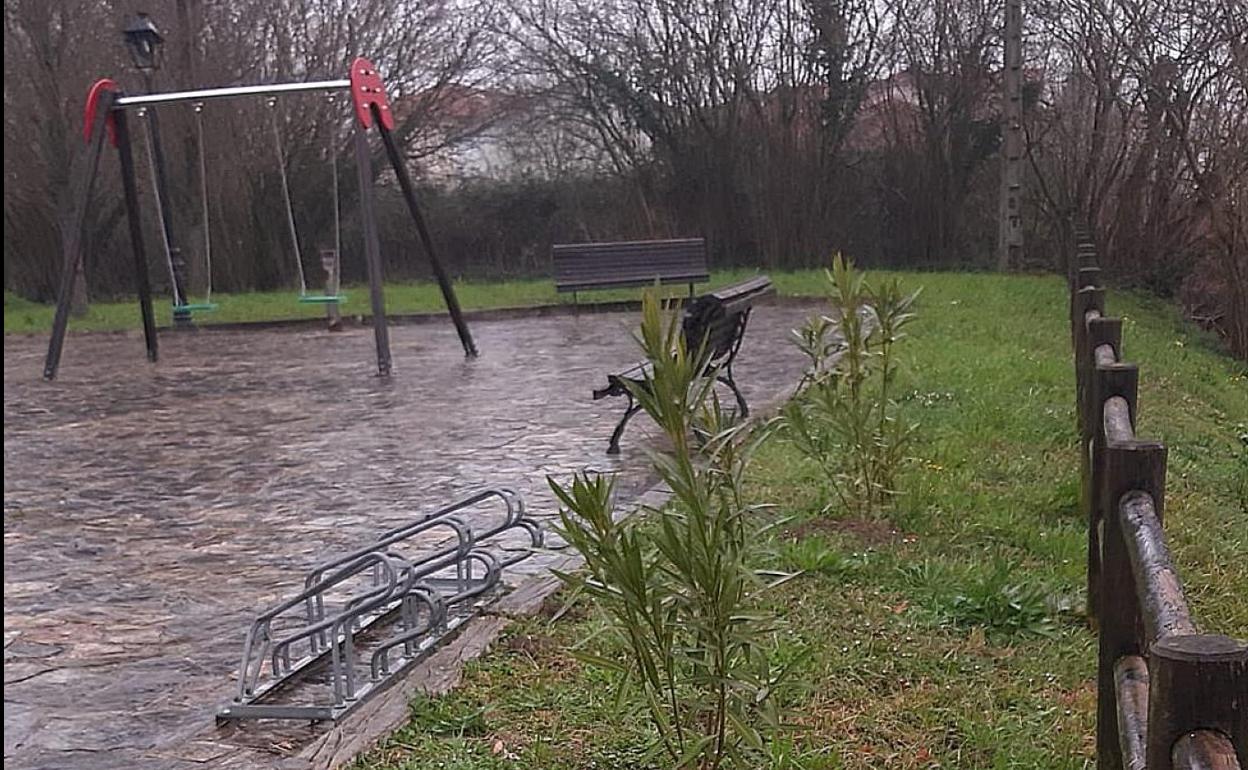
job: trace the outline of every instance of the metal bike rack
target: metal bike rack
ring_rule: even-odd
[[[258,615],[248,629],[244,643],[236,698],[217,712],[218,721],[273,719],[322,721],[339,719],[398,679],[407,669],[427,656],[487,603],[501,586],[503,570],[529,557],[543,542],[543,531],[527,516],[522,498],[509,488],[488,488],[387,532],[367,546],[319,564],[306,574],[303,590]],[[507,533],[519,534],[524,544],[517,548],[505,542]]]

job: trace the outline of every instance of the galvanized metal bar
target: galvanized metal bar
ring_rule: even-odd
[[[254,704],[231,704],[220,711],[217,716],[218,720],[225,721],[247,719],[273,719],[321,721],[329,721],[336,717],[336,709],[326,706],[301,706]]]
[[[412,522],[384,532],[376,542],[316,565],[305,576],[305,589],[311,589],[324,580],[326,574],[374,551],[386,550],[419,534],[429,539],[431,530],[442,527],[449,528],[448,539],[452,544],[425,555],[420,566],[435,565],[435,571],[456,558],[465,558],[474,543],[491,538],[513,527],[527,527],[532,523],[524,520],[525,506],[519,494],[510,488],[489,488],[443,507]],[[497,526],[474,532],[470,526],[455,514],[491,499],[497,499],[505,506],[501,521]],[[307,615],[308,619],[324,616],[323,595],[314,592],[307,600]],[[312,639],[314,651],[324,642],[323,636],[318,635]],[[533,535],[533,542],[540,542],[540,533]]]
[[[237,697],[218,712],[219,721],[259,718],[331,720],[343,717],[370,696],[381,691],[415,663],[431,654],[440,643],[482,609],[502,584],[503,569],[530,556],[544,539],[540,525],[525,518],[523,501],[512,490],[493,487],[384,533],[371,545],[320,565],[308,574],[303,591],[258,615],[251,625],[244,643]],[[528,546],[511,546],[495,538],[516,529],[528,535]],[[428,535],[431,527],[449,526],[452,544],[446,547]],[[485,512],[479,504],[495,499],[503,503],[496,512]]]
[[[294,83],[261,84],[246,86],[235,86],[187,91],[170,92],[121,97],[114,102],[112,108],[117,109],[141,106],[200,101],[236,97],[322,91],[348,90],[351,82],[346,79],[339,80],[313,81]]]

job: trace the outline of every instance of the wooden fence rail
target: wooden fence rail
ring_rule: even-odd
[[[1072,269],[1070,313],[1075,362],[1077,411],[1081,443],[1082,498],[1088,524],[1087,612],[1099,635],[1097,726],[1097,757],[1099,770],[1237,770],[1248,767],[1248,643],[1224,636],[1199,633],[1191,615],[1180,579],[1167,548],[1163,526],[1167,454],[1166,445],[1137,436],[1139,368],[1122,357],[1122,320],[1105,315],[1105,295],[1093,241],[1079,230]]]

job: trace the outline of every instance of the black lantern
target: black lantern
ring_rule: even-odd
[[[150,72],[160,67],[164,40],[148,14],[141,12],[123,28],[125,40],[135,65],[140,71]]]

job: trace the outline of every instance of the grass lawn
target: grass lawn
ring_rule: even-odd
[[[1095,638],[1081,619],[1086,532],[1077,511],[1077,466],[1065,286],[1055,278],[906,273],[903,282],[926,287],[908,347],[904,410],[923,425],[893,511],[875,520],[853,520],[822,511],[830,498],[817,473],[782,438],[771,441],[749,472],[754,501],[776,503],[775,516],[793,517],[767,546],[761,566],[806,571],[768,596],[786,626],[777,639],[781,658],[799,660],[795,686],[785,697],[797,726],[775,753],[774,768],[1084,768],[1093,766]],[[497,649],[468,667],[463,685],[447,697],[413,703],[411,723],[357,763],[357,770],[440,768],[648,768],[640,759],[651,734],[644,717],[616,709],[608,676],[575,660],[566,650],[578,644],[605,656],[621,654],[593,636],[600,622],[589,607],[576,607],[556,623],[542,616],[512,625]],[[1168,539],[1203,630],[1248,637],[1248,445],[1248,368],[1218,354],[1162,303],[1110,292],[1109,312],[1125,317],[1125,356],[1142,367],[1140,432],[1171,445],[1167,517]],[[779,277],[785,293],[818,289],[812,274]]]
[[[299,303],[297,290],[278,292],[255,292],[243,294],[213,294],[213,300],[219,307],[213,312],[196,314],[197,323],[205,324],[324,317],[324,306]],[[559,295],[549,278],[497,282],[459,281],[455,288],[462,307],[469,310],[571,303],[571,294]],[[141,328],[136,300],[92,303],[86,317],[71,319],[70,330],[120,330]],[[388,313],[445,312],[445,306],[436,283],[391,283],[385,288]],[[51,329],[55,305],[31,302],[6,291],[4,297],[4,333],[37,333]],[[811,293],[819,288],[820,271],[810,270],[773,275],[779,292],[791,294]],[[639,300],[641,289],[580,292],[579,302],[586,303]],[[345,287],[348,300],[343,307],[344,314],[366,314],[370,312],[367,285]],[[744,279],[756,271],[731,270],[714,272],[710,286],[722,286]],[[172,312],[167,296],[154,299],[157,325],[170,325]],[[668,286],[664,290],[672,296],[685,296],[688,290],[682,286]]]

